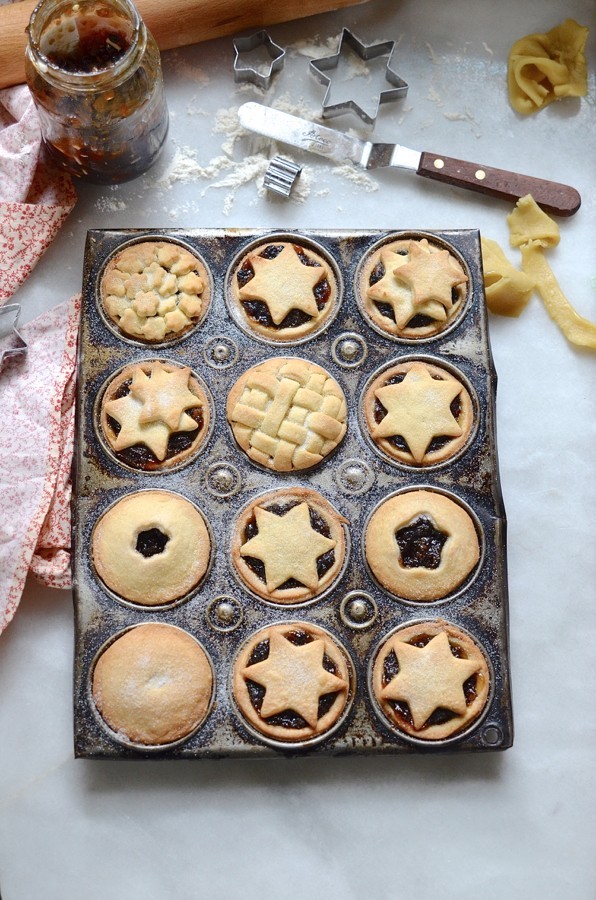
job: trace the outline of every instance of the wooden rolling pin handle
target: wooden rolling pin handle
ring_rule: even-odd
[[[267,26],[362,3],[367,0],[279,0],[275,4],[268,0],[166,0],[137,0],[135,5],[162,51],[240,32],[250,28],[257,30]],[[32,12],[36,5],[36,0],[24,0],[0,6],[0,88],[22,83],[25,79],[24,54],[27,43],[26,29]]]

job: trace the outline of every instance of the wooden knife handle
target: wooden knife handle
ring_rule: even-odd
[[[267,26],[362,3],[367,0],[279,0],[275,4],[269,0],[136,0],[135,5],[162,51],[232,34],[238,34],[247,29],[259,30]],[[0,88],[22,83],[25,79],[24,54],[27,42],[26,28],[37,0],[22,0],[0,6]]]
[[[427,152],[422,152],[417,174],[445,183],[503,199],[517,201],[520,197],[531,194],[535,201],[547,212],[566,217],[574,214],[580,208],[581,200],[579,193],[571,186],[473,163]]]

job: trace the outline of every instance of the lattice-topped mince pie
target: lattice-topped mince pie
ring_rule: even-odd
[[[205,317],[210,298],[210,280],[204,263],[185,248],[175,243],[163,241],[145,241],[127,246],[113,257],[108,264],[101,280],[100,291],[101,303],[109,319],[127,336],[150,344],[181,337]]]
[[[318,332],[330,319],[335,310],[338,297],[338,284],[331,265],[308,245],[281,240],[274,240],[254,248],[242,258],[232,274],[229,288],[231,305],[235,316],[245,329],[274,341],[293,341]]]
[[[458,259],[447,248],[423,239],[402,239],[387,243],[372,253],[362,266],[358,289],[362,308],[373,324],[383,331],[395,336],[411,339],[431,337],[443,331],[455,318],[466,298],[468,277]]]
[[[398,629],[383,642],[375,658],[372,670],[372,687],[376,701],[391,725],[407,735],[426,741],[444,740],[456,736],[470,727],[485,709],[490,687],[490,673],[484,653],[472,638],[454,625],[440,620],[421,622]]]
[[[340,721],[353,695],[353,670],[345,652],[328,632],[312,624],[299,621],[271,625],[253,634],[242,647],[235,662],[233,674],[233,693],[238,708],[244,719],[260,734],[275,741],[298,742],[321,738]]]
[[[346,546],[344,527],[345,519],[316,491],[302,487],[292,487],[258,496],[242,511],[235,524],[232,542],[232,560],[237,572],[245,585],[263,599],[278,603],[296,603],[308,601],[324,592],[333,582],[341,570],[345,558]]]
[[[474,422],[474,408],[470,394],[464,384],[443,367],[425,361],[415,360],[396,363],[387,367],[370,382],[363,399],[363,410],[365,423],[372,440],[386,456],[404,464],[423,467],[441,463],[453,457],[468,441]]]
[[[203,386],[189,368],[158,360],[153,360],[127,365],[107,385],[101,402],[100,421],[103,436],[117,459],[126,465],[147,471],[166,469],[184,462],[197,452],[209,433],[210,405]]]
[[[233,386],[228,396],[226,409],[227,417],[238,445],[253,461],[270,469],[282,472],[307,469],[317,465],[338,446],[345,434],[347,410],[345,396],[337,381],[319,365],[300,358],[283,357],[269,359],[246,371]]]

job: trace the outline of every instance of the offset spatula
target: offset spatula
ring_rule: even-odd
[[[247,102],[239,108],[239,119],[244,128],[298,148],[338,161],[348,160],[367,170],[390,167],[409,169],[418,175],[452,185],[503,199],[515,201],[529,193],[545,211],[561,216],[571,216],[579,209],[581,202],[580,194],[570,186],[485,166],[424,151],[417,151],[398,144],[375,143],[354,138],[343,133],[254,102]]]

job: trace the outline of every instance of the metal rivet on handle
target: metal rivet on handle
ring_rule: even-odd
[[[486,176],[486,172],[484,170],[480,169],[475,172],[475,177],[476,179],[481,181],[482,179],[483,181]]]
[[[445,163],[444,160],[440,159],[435,159],[433,164],[435,168],[440,169],[444,168]]]

